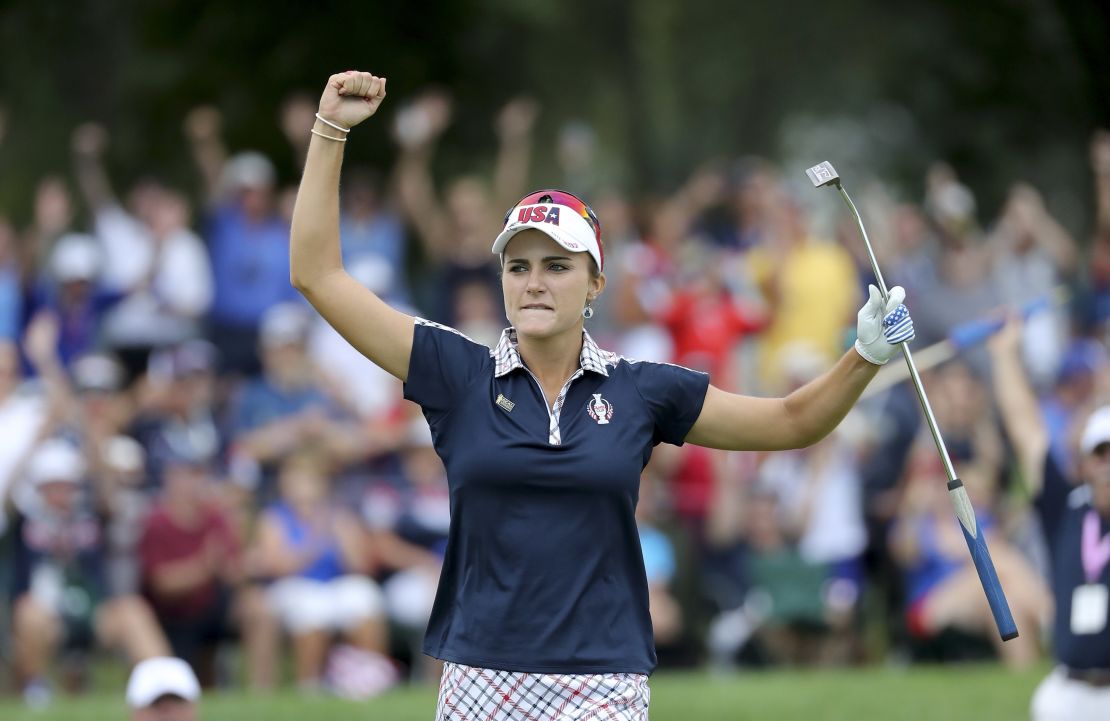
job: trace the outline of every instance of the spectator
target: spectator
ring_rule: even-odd
[[[208,449],[173,444],[163,449],[163,486],[158,503],[146,521],[139,543],[143,589],[168,637],[174,654],[189,661],[206,687],[218,681],[215,664],[218,643],[231,638],[235,627],[242,633],[251,688],[268,688],[274,679],[274,644],[276,629],[270,621],[260,590],[243,584],[245,578],[241,542],[228,516],[214,501]]]
[[[442,665],[420,653],[420,646],[432,609],[447,541],[450,519],[450,502],[445,469],[433,447],[430,429],[423,417],[412,417],[408,422],[404,444],[400,452],[402,476],[399,483],[377,483],[366,490],[362,505],[362,518],[368,529],[377,564],[386,577],[382,586],[388,616],[392,624],[400,629],[413,647],[414,655],[423,665],[417,673],[427,680],[438,679]]]
[[[146,452],[142,445],[129,436],[118,435],[108,439],[100,453],[109,518],[106,529],[107,583],[110,593],[114,595],[134,594],[140,592],[139,542],[145,520],[150,510],[150,496],[145,492],[146,470]]]
[[[215,456],[223,450],[224,441],[216,417],[217,385],[216,370],[219,352],[212,344],[201,340],[194,340],[153,353],[149,358],[148,369],[141,387],[138,413],[131,427],[131,433],[153,452],[147,456],[147,474],[148,488],[155,487],[162,476],[161,451],[166,448],[190,446],[207,456]]]
[[[386,205],[379,174],[367,168],[355,168],[345,172],[341,208],[340,231],[344,261],[348,267],[356,268],[363,261],[385,263],[392,273],[389,291],[383,296],[406,304],[411,302],[406,275],[405,240],[401,219]],[[309,115],[313,123],[314,104]],[[306,130],[301,137],[311,137]]]
[[[105,583],[104,524],[85,482],[85,464],[75,447],[57,438],[41,443],[28,463],[25,489],[13,489],[16,509],[13,527],[14,555],[12,584],[14,645],[17,676],[27,703],[36,706],[48,703],[52,694],[45,675],[51,657],[58,648],[80,653],[94,643],[123,650],[132,663],[168,652],[167,643],[148,605],[138,596],[109,597]],[[85,669],[73,668],[79,682]]]
[[[117,198],[102,160],[109,140],[106,129],[88,122],[74,131],[72,143],[79,186],[95,221],[95,232],[102,246],[105,263],[103,281],[106,287],[123,295],[122,301],[110,311],[105,320],[106,342],[113,347],[135,349],[137,367],[151,347],[178,342],[198,335],[201,329],[199,324],[211,303],[212,293],[211,267],[202,241],[189,228],[189,206],[183,195],[151,180],[141,180],[130,192],[126,211]]]
[[[0,428],[5,429],[0,435],[0,499],[7,498],[11,487],[16,478],[20,465],[37,441],[48,419],[50,409],[43,395],[27,384],[22,382],[18,347],[10,341],[0,340]],[[4,534],[7,523],[7,514],[0,514],[0,539]]]
[[[229,158],[221,137],[221,116],[215,108],[201,107],[190,112],[185,121],[185,130],[195,160],[203,177],[209,206],[205,230],[214,273],[215,293],[210,314],[209,338],[221,349],[221,359],[227,369],[239,374],[252,374],[258,370],[256,351],[258,327],[265,311],[273,305],[295,299],[295,293],[289,283],[288,245],[289,225],[278,213],[274,195],[276,173],[270,160],[257,152],[243,152]]]
[[[532,131],[538,111],[535,101],[525,98],[513,99],[500,110],[496,124],[499,142],[492,192],[481,179],[471,176],[460,177],[450,183],[443,199],[437,197],[431,171],[435,145],[450,123],[451,105],[449,98],[441,93],[429,92],[396,115],[395,137],[402,150],[395,170],[400,205],[406,219],[414,228],[427,257],[438,272],[432,274],[430,318],[457,326],[456,305],[460,288],[472,282],[483,283],[495,306],[501,305],[497,268],[490,261],[489,238],[495,237],[503,224],[502,209],[513,206],[526,189],[532,142]]]
[[[891,551],[905,572],[907,591],[906,621],[910,634],[919,642],[929,641],[949,628],[990,639],[1004,662],[1015,667],[1028,666],[1039,658],[1039,631],[1052,607],[1047,587],[1028,561],[999,532],[999,520],[995,510],[997,481],[1001,472],[1002,442],[986,409],[985,389],[971,374],[967,365],[955,362],[933,374],[929,384],[939,426],[945,429],[945,443],[973,502],[978,530],[985,534],[1001,584],[1006,589],[1009,604],[1019,628],[1028,629],[1019,638],[1003,643],[995,630],[994,620],[959,526],[953,521],[943,468],[931,437],[920,432],[909,460],[899,515],[892,529]]]
[[[1055,602],[1052,636],[1053,658],[1057,666],[1039,686],[1031,701],[1033,721],[1094,721],[1110,714],[1110,696],[1106,688],[1110,678],[1110,631],[1107,595],[1110,573],[1110,407],[1101,404],[1083,420],[1075,466],[1062,468],[1050,446],[1050,438],[1037,411],[1036,399],[1020,358],[1020,323],[1015,319],[991,342],[995,391],[1004,425],[1017,454],[1023,476],[1031,491],[1049,550],[1052,596]],[[1013,587],[1003,582],[1012,602]]]
[[[98,243],[94,237],[82,234],[68,234],[58,239],[49,258],[48,272],[34,291],[34,308],[36,312],[47,311],[55,315],[59,324],[58,351],[64,364],[68,366],[77,356],[97,349],[103,317],[108,308],[118,300],[118,295],[106,290],[99,281],[103,262]]]
[[[325,393],[321,378],[305,349],[311,318],[308,310],[299,304],[287,303],[270,308],[263,317],[259,335],[263,375],[246,383],[235,402],[232,415],[234,461],[246,459],[262,465],[263,476],[245,482],[269,481],[268,471],[288,454],[306,443],[322,443],[344,460],[355,459],[364,453],[364,439],[358,428],[346,420]],[[267,493],[273,489],[267,485],[262,492]]]
[[[292,638],[297,686],[308,691],[320,687],[332,634],[340,631],[348,643],[364,651],[384,654],[388,647],[382,591],[364,574],[370,569],[365,535],[356,516],[333,503],[329,495],[326,460],[321,456],[307,449],[291,456],[282,463],[280,474],[280,499],[265,510],[257,523],[257,570],[274,581],[267,592],[270,607]]]
[[[987,240],[993,275],[991,280],[996,287],[999,301],[1011,307],[1018,308],[1035,301],[1050,300],[1049,307],[1029,317],[1024,335],[1026,363],[1038,388],[1049,387],[1057,373],[1065,347],[1068,322],[1066,311],[1055,304],[1058,286],[1072,277],[1078,265],[1078,248],[1073,238],[1049,212],[1039,192],[1028,184],[1018,183],[1012,186],[1001,215]]]
[[[181,659],[172,657],[157,657],[144,660],[135,666],[130,675],[126,690],[126,701],[131,710],[131,721],[194,721],[198,718],[197,707],[201,694],[199,682],[191,667]]]
[[[759,376],[766,392],[778,392],[786,381],[778,361],[785,346],[798,342],[806,343],[829,362],[838,357],[845,344],[845,329],[850,327],[859,294],[855,266],[851,256],[842,246],[810,237],[804,213],[796,200],[780,189],[768,213],[767,234],[762,245],[752,250],[748,255],[753,274],[762,289],[770,309],[771,321],[761,338]]]

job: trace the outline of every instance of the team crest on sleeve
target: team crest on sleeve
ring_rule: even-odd
[[[594,393],[587,405],[587,411],[590,417],[600,425],[608,424],[613,415],[613,406],[608,400],[604,399],[600,393]]]

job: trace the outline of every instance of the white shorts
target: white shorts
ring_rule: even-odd
[[[1068,678],[1066,669],[1062,666],[1057,668],[1037,687],[1032,700],[1031,709],[1033,721],[1105,721],[1110,718],[1110,687],[1096,687],[1078,680]]]
[[[484,669],[448,662],[444,666],[437,706],[436,721],[470,721],[477,718],[486,721],[648,721],[650,694],[647,675],[627,673],[601,674],[542,674]]]
[[[378,585],[366,576],[347,575],[330,581],[320,581],[296,577],[287,577],[274,582],[267,590],[267,599],[269,606],[286,630],[295,634],[321,630],[343,630],[352,628],[368,619],[380,616],[384,608],[384,601]]]
[[[406,628],[422,630],[426,627],[431,615],[438,584],[438,574],[423,568],[414,568],[395,573],[384,583],[382,589],[384,593],[388,617],[394,622]]]

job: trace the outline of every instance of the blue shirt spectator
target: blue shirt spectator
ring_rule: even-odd
[[[239,205],[222,205],[209,216],[208,237],[215,282],[215,296],[211,311],[212,320],[222,324],[255,328],[266,310],[277,303],[297,298],[289,280],[289,265],[288,250],[289,226],[277,214],[252,221]]]

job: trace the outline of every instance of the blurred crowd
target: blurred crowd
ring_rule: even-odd
[[[71,135],[72,168],[41,180],[26,228],[0,216],[0,483],[0,663],[6,688],[36,705],[87,684],[91,659],[110,654],[129,664],[169,654],[188,660],[204,686],[240,684],[262,691],[282,684],[364,698],[405,680],[438,679],[436,664],[417,653],[433,598],[449,520],[448,487],[426,423],[396,381],[357,354],[301,300],[289,284],[288,241],[295,178],[281,178],[265,154],[226,148],[218,110],[201,106],[187,116],[181,140],[197,166],[198,187],[175,187],[152,172],[121,189],[110,174],[111,136],[101,125],[83,124]],[[1091,238],[1075,238],[1055,219],[1036,187],[1015,182],[996,218],[983,218],[973,191],[944,163],[928,169],[922,198],[905,200],[869,188],[861,204],[888,283],[905,285],[922,353],[923,377],[947,445],[972,498],[1023,635],[999,645],[947,499],[945,473],[910,386],[895,379],[867,397],[832,436],[806,450],[766,454],[659,446],[645,473],[638,515],[660,660],[666,665],[834,664],[995,657],[1018,666],[1042,657],[1041,629],[1050,617],[1044,545],[994,404],[988,346],[970,341],[949,359],[942,351],[968,321],[1024,314],[1023,359],[1061,464],[1072,462],[1076,424],[1110,389],[1110,136],[1099,132],[1090,144],[1095,206]],[[553,166],[534,167],[532,143],[539,107],[526,97],[508,102],[495,117],[493,171],[440,179],[433,171],[439,141],[452,120],[450,97],[429,91],[394,115],[392,168],[347,167],[342,182],[341,227],[344,261],[353,276],[390,303],[492,344],[505,323],[492,244],[508,207],[533,187],[562,187],[585,197],[601,218],[608,284],[587,327],[601,346],[627,356],[708,370],[718,387],[760,395],[783,395],[819,374],[852,344],[856,313],[874,276],[851,217],[843,212],[822,233],[810,206],[828,196],[806,193],[768,160],[749,158],[700,166],[669,196],[632,196],[600,177],[594,132],[577,122],[559,132]],[[297,158],[306,153],[315,102],[298,94],[285,101],[279,121]]]

